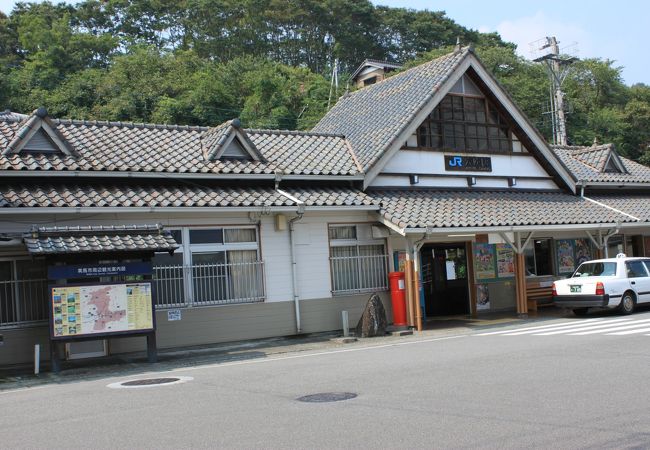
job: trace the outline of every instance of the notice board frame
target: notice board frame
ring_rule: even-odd
[[[156,331],[156,320],[154,296],[154,285],[151,280],[132,280],[134,281],[95,282],[63,284],[48,284],[48,316],[50,341],[79,341],[101,339],[124,336],[128,336],[147,335]],[[64,288],[69,287],[98,286],[125,285],[134,283],[141,284],[149,284],[150,288],[151,296],[152,328],[141,329],[137,330],[115,331],[103,333],[99,333],[85,334],[73,336],[54,336],[54,306],[52,290],[58,287]]]

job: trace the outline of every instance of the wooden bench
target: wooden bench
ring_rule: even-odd
[[[552,297],[552,280],[536,281],[527,280],[526,294],[527,298],[527,306],[529,311],[537,311],[539,307],[553,306]]]

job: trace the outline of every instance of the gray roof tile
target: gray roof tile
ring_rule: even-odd
[[[362,166],[366,170],[375,163],[405,127],[411,123],[412,119],[431,98],[470,52],[469,47],[460,51],[452,53],[398,74],[373,85],[365,87],[341,98],[337,103],[316,126],[312,131],[344,134],[349,141]]]
[[[56,227],[35,229],[25,234],[23,239],[29,252],[34,255],[71,254],[94,252],[154,251],[160,252],[167,251],[173,251],[179,247],[169,231],[164,231],[160,226],[127,226],[97,227]]]
[[[375,201],[381,203],[381,213],[384,217],[402,228],[451,227],[515,226],[538,225],[557,225],[626,222],[634,222],[631,218],[597,205],[580,197],[561,193],[539,192],[479,191],[389,190],[367,192]]]
[[[227,187],[188,185],[164,185],[155,183],[125,184],[85,184],[64,183],[60,184],[42,184],[38,186],[24,184],[10,185],[0,185],[0,208],[49,207],[69,208],[84,207],[96,208],[119,207],[240,207],[297,206],[295,202],[270,187]],[[361,191],[351,188],[283,188],[286,192],[302,201],[308,206],[363,206],[372,205],[372,199]]]
[[[348,144],[343,136],[330,134],[273,130],[241,130],[260,152],[265,161],[209,160],[208,155],[232,128],[231,120],[215,128],[110,122],[49,119],[59,134],[78,153],[78,157],[27,153],[1,155],[2,151],[8,147],[30,116],[2,114],[0,118],[0,170],[50,170],[89,171],[162,172],[232,174],[273,174],[280,170],[286,174],[305,175],[359,175],[360,171]]]
[[[623,157],[617,154],[613,144],[606,144],[602,145],[589,147],[573,146],[552,146],[551,148],[560,160],[578,181],[593,182],[632,183],[650,183],[650,168]],[[606,173],[602,172],[606,162],[611,153],[620,160],[628,173]]]

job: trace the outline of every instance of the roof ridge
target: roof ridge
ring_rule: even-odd
[[[243,130],[249,134],[266,134],[270,135],[275,134],[298,135],[313,136],[332,137],[345,138],[345,135],[341,134],[308,131],[296,130],[290,130],[268,129],[247,129],[249,128]]]
[[[408,73],[417,69],[421,69],[432,64],[437,63],[446,58],[456,57],[460,55],[464,56],[472,51],[472,46],[467,45],[459,50],[461,51],[454,51],[440,56],[436,58],[415,66],[379,81],[373,84],[345,94],[338,100],[344,100],[360,92],[367,92],[391,80],[397,79]]]
[[[139,122],[141,123],[131,122],[96,120],[86,120],[59,118],[53,118],[52,121],[57,124],[66,125],[102,126],[144,129],[161,129],[185,131],[208,131],[212,127],[189,125],[161,124]]]

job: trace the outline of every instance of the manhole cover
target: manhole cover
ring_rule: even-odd
[[[139,379],[126,381],[122,382],[112,383],[106,387],[113,388],[140,388],[153,387],[167,385],[177,384],[192,380],[192,377],[167,377],[165,378],[157,378]]]
[[[330,402],[334,402],[352,399],[357,397],[357,394],[348,392],[331,392],[329,393],[321,393],[304,396],[297,399],[298,401],[305,402],[315,403]]]
[[[150,379],[142,379],[124,382],[121,384],[124,386],[143,386],[156,385],[172,383],[176,382],[180,380],[179,378],[152,378]]]

